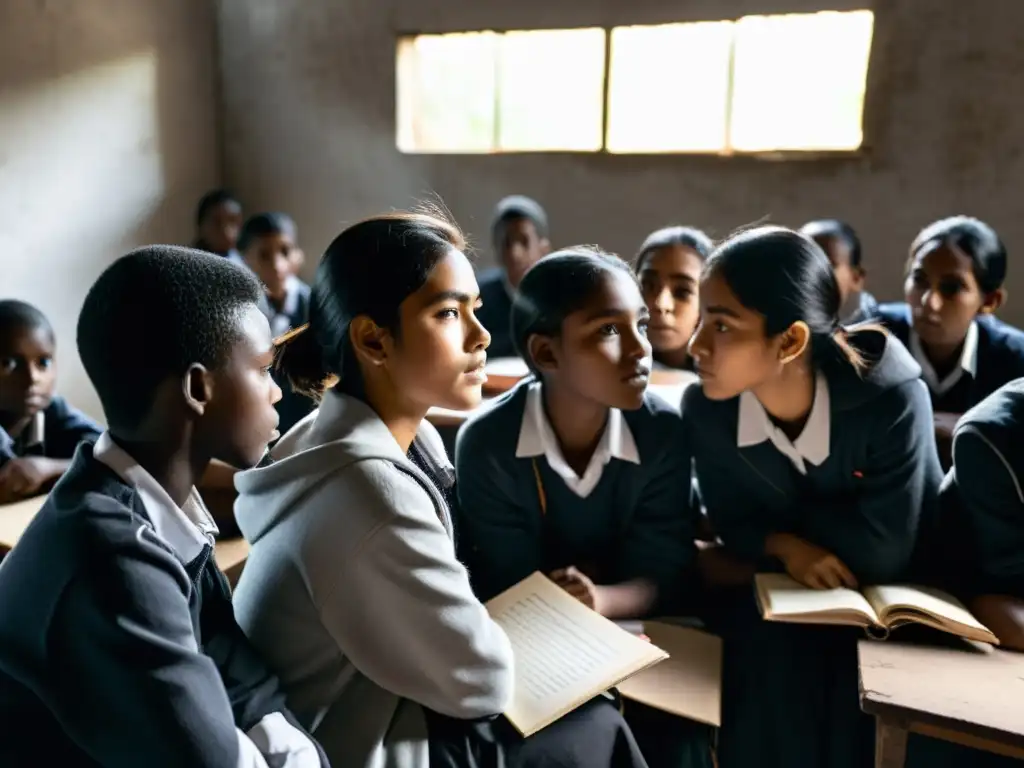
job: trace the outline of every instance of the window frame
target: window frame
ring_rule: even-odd
[[[877,13],[872,3],[865,3],[861,6],[832,11],[840,13],[866,11],[872,14],[872,32],[867,54],[864,94],[861,110],[861,144],[853,149],[799,149],[735,150],[729,145],[734,100],[735,54],[735,35],[730,46],[724,145],[721,150],[664,150],[612,151],[608,149],[612,55],[612,34],[615,29],[631,27],[651,27],[708,22],[737,22],[749,16],[811,15],[829,11],[789,11],[746,13],[734,17],[611,24],[584,24],[555,27],[489,27],[485,29],[452,29],[421,31],[397,30],[394,35],[395,54],[392,58],[396,106],[394,126],[395,148],[401,155],[416,156],[492,157],[526,155],[575,157],[601,155],[627,161],[632,158],[684,159],[699,162],[718,162],[724,159],[735,162],[837,161],[844,165],[852,161],[862,162],[873,155],[870,139],[875,133],[873,125],[875,87],[874,82],[877,63]],[[403,41],[422,36],[436,37],[477,32],[489,32],[500,36],[507,33],[543,31],[566,31],[601,28],[604,38],[604,60],[601,103],[601,146],[597,149],[502,149],[496,146],[500,135],[500,95],[495,87],[495,118],[492,133],[493,149],[481,151],[406,151],[398,147],[398,51]]]

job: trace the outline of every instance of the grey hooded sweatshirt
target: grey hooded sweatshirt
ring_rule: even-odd
[[[318,410],[298,423],[273,449],[274,464],[237,474],[236,519],[252,550],[234,597],[236,619],[283,682],[293,713],[318,739],[334,765],[374,768],[426,768],[430,762],[423,706],[455,718],[473,719],[503,712],[511,695],[514,663],[508,638],[473,594],[465,568],[456,560],[448,510],[439,491],[421,470],[408,459],[374,410],[355,398],[329,392]],[[443,445],[434,427],[424,421],[416,441],[437,462],[447,466]]]

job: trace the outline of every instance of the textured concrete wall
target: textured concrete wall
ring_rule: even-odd
[[[1024,105],[1024,1],[982,0],[967,4],[946,0],[854,1],[848,0],[633,0],[520,0],[514,3],[445,0],[221,0],[221,61],[225,82],[225,173],[254,206],[285,207],[296,215],[308,253],[318,254],[344,222],[436,192],[483,245],[491,205],[506,192],[536,195],[549,209],[556,243],[593,242],[629,254],[648,231],[669,222],[693,223],[721,236],[738,225],[768,217],[777,222],[798,224],[809,218],[834,215],[849,219],[863,232],[872,289],[884,299],[898,296],[906,247],[920,226],[944,214],[967,211],[990,221],[1004,236],[1012,252],[1024,252],[1024,224],[1016,186],[1024,174]],[[546,155],[410,157],[397,153],[394,143],[394,40],[396,33],[461,29],[553,27],[707,19],[756,12],[862,7],[877,6],[866,132],[870,146],[860,158],[776,163],[743,158]],[[1003,317],[1024,325],[1024,266],[1013,265],[1009,281],[1011,300]]]
[[[51,319],[57,331],[61,391],[90,414],[101,416],[98,403],[78,360],[74,335],[77,316],[88,286],[108,263],[131,248],[149,242],[183,242],[192,236],[192,209],[200,194],[218,181],[221,172],[217,121],[216,14],[211,4],[200,0],[4,0],[0,1],[0,297],[18,297],[37,304]]]

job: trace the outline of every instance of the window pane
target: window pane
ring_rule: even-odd
[[[734,23],[726,21],[614,28],[612,32],[607,149],[613,152],[715,152],[726,148],[730,56]]]
[[[399,40],[397,59],[397,145],[402,152],[491,152],[494,148],[495,70],[499,36],[490,31],[463,34],[423,35]]]
[[[774,16],[751,16],[740,19],[736,25],[734,64],[734,84],[730,143],[735,151],[759,151],[781,149],[812,150],[853,150],[862,144],[862,112],[874,16],[869,10]]]
[[[509,32],[502,35],[498,85],[500,122],[499,131],[499,149],[509,151],[572,150],[593,151],[601,149],[605,44],[607,39],[603,29],[588,29]]]

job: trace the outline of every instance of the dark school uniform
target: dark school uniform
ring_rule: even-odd
[[[513,291],[508,284],[505,271],[501,268],[493,268],[482,273],[477,277],[480,291],[481,307],[476,313],[477,318],[492,336],[488,351],[490,358],[513,357],[517,355],[511,333],[511,315]]]
[[[537,765],[583,766],[606,766],[610,768],[643,768],[647,766],[633,735],[609,699],[598,697],[583,705],[547,728],[526,739],[522,738],[505,718],[469,721],[448,717],[429,710],[425,711],[429,737],[431,765],[440,768],[475,768],[494,765],[527,768]],[[453,519],[457,518],[458,500],[456,476],[451,467],[437,457],[420,442],[414,441],[407,456],[428,478],[441,494]]]
[[[213,524],[196,492],[182,508],[105,433],[94,444],[81,443],[70,466],[0,569],[0,716],[7,734],[0,742],[0,766],[50,765],[71,768],[198,765],[223,768],[277,766],[317,768],[328,764],[314,741],[299,728],[284,706],[283,692],[234,621],[229,587],[213,556]]]
[[[1024,375],[1024,332],[999,320],[991,315],[979,315],[971,326],[964,344],[959,365],[944,378],[940,379],[925,355],[919,339],[913,331],[910,309],[906,303],[881,304],[872,319],[884,325],[906,345],[922,369],[922,376],[928,385],[934,412],[963,413],[1005,384]]]
[[[725,550],[765,571],[782,571],[781,564],[764,555],[765,540],[772,532],[792,533],[837,555],[863,585],[900,580],[911,570],[920,516],[933,516],[941,475],[936,454],[930,403],[917,365],[903,346],[881,331],[862,331],[850,339],[872,364],[862,373],[839,361],[824,365],[817,375],[814,404],[801,434],[792,442],[776,428],[752,392],[724,401],[708,400],[700,386],[689,387],[683,397],[682,414],[704,508]],[[873,722],[859,711],[856,642],[864,633],[852,628],[783,624],[762,621],[751,587],[717,590],[708,597],[708,621],[724,640],[722,727],[719,734],[719,762],[722,768],[761,767],[869,768],[873,757]]]
[[[293,276],[287,279],[285,297],[279,306],[267,300],[261,306],[271,325],[272,335],[276,338],[308,322],[311,288],[299,278]],[[317,404],[310,398],[294,391],[284,375],[274,370],[274,377],[282,391],[282,397],[276,406],[279,417],[279,431],[283,435],[295,424],[315,409]]]
[[[529,378],[461,429],[456,448],[456,469],[460,513],[458,546],[477,595],[485,601],[538,570],[545,573],[574,564],[598,584],[611,584],[647,577],[660,587],[656,616],[685,613],[692,597],[695,519],[690,506],[690,476],[679,416],[667,403],[648,393],[640,410],[627,412],[611,409],[603,435],[582,477],[566,464],[543,408],[541,382]],[[702,726],[627,702],[626,717],[649,764],[681,767],[710,765],[710,732]]]
[[[59,396],[54,396],[46,409],[38,412],[30,423],[15,439],[0,426],[0,467],[12,458],[35,456],[57,459],[71,459],[79,442],[85,440],[94,441],[102,431],[98,425]]]
[[[932,581],[966,600],[981,594],[1002,594],[1024,599],[1024,440],[1024,379],[1018,379],[1002,387],[969,410],[957,423],[952,442],[953,466],[944,481],[940,493],[940,511],[930,559]],[[912,735],[908,742],[907,768],[1008,768],[1021,765],[1019,761],[939,740]]]

